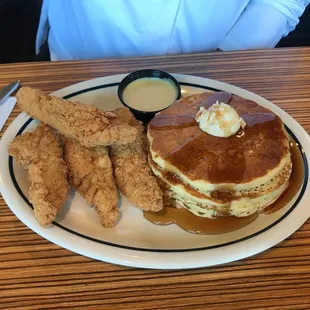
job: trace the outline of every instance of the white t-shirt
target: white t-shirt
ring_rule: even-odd
[[[294,29],[299,21],[299,17],[303,12],[310,0],[44,0],[36,42],[37,53],[47,36],[52,60],[91,59],[108,57],[143,56],[210,51],[217,49],[228,50],[262,48],[274,47],[280,39]]]

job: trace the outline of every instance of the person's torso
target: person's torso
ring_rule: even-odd
[[[49,36],[49,45],[54,58],[61,59],[88,59],[108,57],[161,55],[165,54],[197,52],[215,50],[248,4],[249,0],[132,0],[65,0],[45,0],[43,8],[38,36],[38,42],[42,41],[42,29],[49,23],[50,27]]]

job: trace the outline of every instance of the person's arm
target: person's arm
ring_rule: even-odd
[[[269,48],[274,47],[282,37],[286,35],[295,28],[299,21],[299,18],[304,11],[305,7],[309,4],[310,0],[251,0],[249,4],[240,17],[225,37],[223,42],[220,44],[219,49],[224,50],[237,50],[246,49]]]
[[[48,18],[48,1],[50,0],[44,0],[41,7],[41,12],[40,19],[37,32],[35,49],[37,56],[40,52],[40,49],[47,39],[49,27]]]

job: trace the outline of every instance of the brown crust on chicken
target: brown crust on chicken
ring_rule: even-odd
[[[15,138],[11,143],[8,150],[9,154],[15,158],[17,162],[24,166],[24,168],[28,168],[28,177],[30,182],[29,195],[29,200],[33,205],[35,217],[42,226],[48,226],[54,221],[59,210],[65,202],[67,198],[69,190],[69,185],[67,179],[67,167],[62,157],[62,150],[54,130],[50,127],[41,123],[33,133],[25,133]]]
[[[163,195],[158,183],[149,166],[147,158],[146,137],[142,124],[134,118],[130,111],[124,108],[113,111],[121,121],[125,122],[135,127],[138,131],[138,137],[135,142],[125,145],[113,145],[111,148],[111,158],[114,168],[114,172],[116,183],[121,192],[127,197],[130,202],[141,210],[157,212],[163,208]]]
[[[86,148],[73,139],[67,138],[63,138],[64,146],[64,157],[69,169],[69,182],[85,199],[88,205],[93,205],[100,218],[101,223],[106,227],[113,227],[116,223],[119,216],[119,210],[117,207],[118,196],[116,187],[113,176],[113,168],[108,153],[108,148],[101,146],[93,148]]]
[[[120,122],[116,115],[110,112],[105,112],[91,106],[67,100],[53,96],[47,95],[40,90],[27,87],[22,87],[18,92],[16,96],[20,108],[32,117],[37,119],[51,126],[67,137],[73,138],[79,141],[83,146],[92,147],[103,145],[123,144],[132,143],[137,138],[137,129],[126,123]]]

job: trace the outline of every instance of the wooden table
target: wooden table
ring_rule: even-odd
[[[113,265],[83,257],[54,245],[33,232],[14,216],[0,196],[0,309],[64,309],[68,308],[107,309],[216,309],[224,310],[255,309],[310,309],[310,220],[289,238],[275,247],[253,257],[221,266],[193,270],[173,271],[144,270]],[[24,85],[29,85],[50,92],[81,81],[97,77],[129,72],[139,69],[153,67],[176,73],[190,74],[219,80],[239,86],[254,92],[274,102],[293,116],[310,132],[310,48],[292,48],[268,50],[158,57],[88,61],[28,63],[0,65],[0,88],[14,80],[20,79]],[[15,108],[3,131],[18,114],[20,110]]]

